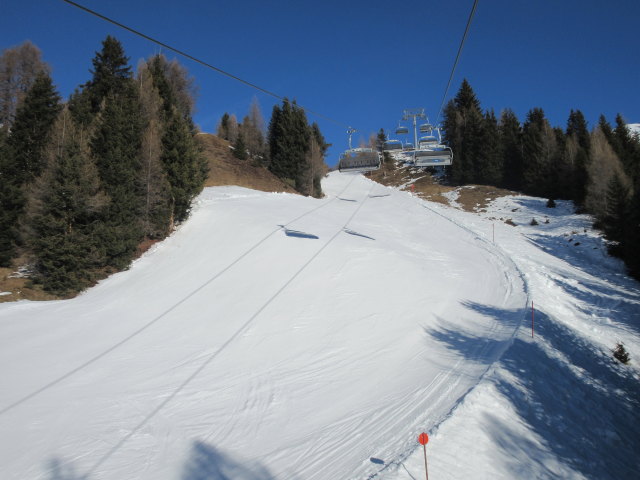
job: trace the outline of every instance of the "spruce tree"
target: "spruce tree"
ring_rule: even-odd
[[[571,192],[570,197],[579,208],[584,205],[588,180],[588,176],[587,169],[589,161],[590,143],[590,137],[584,116],[580,110],[571,110],[567,124],[566,135],[567,139],[567,143],[564,157],[570,165],[571,171],[562,172],[562,177],[573,179],[572,184],[569,189],[562,188],[565,192]],[[563,194],[567,197],[567,193]]]
[[[110,202],[104,213],[102,237],[104,239],[108,265],[118,269],[125,268],[133,257],[138,244],[142,238],[142,225],[140,218],[143,211],[145,198],[141,180],[141,151],[142,129],[141,109],[135,83],[129,80],[128,91],[118,94],[110,94],[105,98],[104,105],[97,119],[94,135],[91,140],[91,150],[95,159],[103,188],[110,198]]]
[[[609,182],[606,197],[606,213],[602,222],[602,226],[608,239],[615,242],[623,242],[625,235],[626,215],[630,198],[630,192],[628,187],[625,182],[621,179],[619,174],[614,174]]]
[[[229,141],[229,115],[226,111],[221,118],[220,122],[217,129],[217,135],[225,140]]]
[[[206,175],[206,163],[194,140],[189,124],[182,116],[176,107],[166,121],[164,134],[162,138],[163,153],[161,157],[171,189],[171,195],[173,206],[173,218],[175,222],[182,222],[188,217],[193,199],[202,189]]]
[[[502,144],[500,136],[500,130],[498,126],[498,121],[492,109],[485,113],[482,125],[482,133],[475,164],[475,181],[481,184],[497,186],[501,185],[503,176],[503,165]]]
[[[525,193],[532,195],[546,197],[550,196],[550,189],[548,180],[553,159],[557,153],[557,143],[555,139],[555,134],[545,117],[544,112],[541,108],[534,108],[528,112],[526,121],[523,126],[523,161],[524,165],[523,174],[523,188]]]
[[[247,152],[247,148],[244,139],[244,135],[242,129],[241,129],[237,137],[236,141],[234,145],[234,149],[233,154],[235,158],[242,160],[246,160],[248,157]]]
[[[54,138],[47,150],[48,163],[45,171],[36,183],[30,199],[27,217],[28,239],[35,256],[37,273],[36,280],[41,283],[46,291],[60,295],[74,293],[90,285],[96,277],[96,272],[104,264],[103,249],[98,239],[97,227],[101,209],[107,200],[101,191],[97,170],[89,155],[89,149],[81,140],[86,137],[75,127],[67,110],[63,110],[56,124]]]
[[[522,187],[522,174],[523,170],[522,129],[519,120],[512,110],[508,109],[501,112],[500,129],[502,144],[503,164],[504,168],[503,181],[503,185],[512,190],[520,190]]]
[[[3,132],[5,139],[0,156],[0,220],[0,264],[7,265],[16,252],[15,245],[21,242],[17,226],[26,206],[26,189],[41,173],[44,167],[44,150],[57,115],[59,111],[59,98],[47,73],[41,72],[36,78],[17,111],[9,137]]]
[[[614,148],[624,167],[626,174],[631,178],[634,183],[640,180],[640,144],[636,138],[632,137],[622,116],[619,113],[616,117],[616,126],[613,133],[615,139],[614,144]]]
[[[194,138],[195,134],[189,108],[191,102],[187,99],[189,79],[186,71],[174,62],[168,63],[164,57],[157,55],[148,62],[154,85],[163,101],[163,122],[162,151],[161,158],[169,185],[172,208],[171,226],[175,222],[183,222],[188,216],[192,200],[202,189],[206,177],[207,169],[206,163]]]
[[[81,90],[76,90],[70,99],[69,106],[75,120],[85,126],[89,126],[102,107],[102,102],[109,96],[113,97],[125,93],[129,90],[132,73],[131,67],[128,65],[129,59],[126,55],[120,42],[109,34],[102,43],[102,50],[96,53],[92,61],[93,69],[89,71],[92,75],[92,79],[83,85]]]
[[[480,103],[467,80],[464,79],[456,96],[447,106],[444,112],[443,130],[446,143],[453,149],[455,159],[451,168],[451,174],[454,181],[460,184],[471,183],[476,180],[476,172],[475,163],[481,152],[483,139],[484,119],[480,107]]]
[[[140,97],[143,125],[141,152],[142,175],[141,176],[145,199],[142,220],[144,235],[149,238],[161,239],[170,233],[172,215],[171,189],[161,158],[162,151],[163,121],[163,101],[153,83],[153,78],[145,63],[141,63],[138,73],[138,80],[140,84]]]
[[[33,181],[41,172],[44,166],[43,153],[51,129],[60,109],[59,103],[60,98],[56,91],[48,74],[41,72],[36,78],[17,111],[8,142],[17,176],[16,180],[21,184]]]

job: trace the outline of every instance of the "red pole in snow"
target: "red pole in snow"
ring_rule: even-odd
[[[534,338],[534,304],[532,300],[531,311],[531,316],[532,320],[531,327],[532,330],[531,331],[532,338]]]
[[[424,433],[421,433],[418,438],[419,443],[423,445],[425,468],[426,480],[428,480],[427,455],[426,457],[426,442],[427,444],[429,439],[428,434]]]
[[[428,480],[428,473],[427,462],[426,449],[426,445],[427,444],[423,445],[424,455],[425,464],[425,468],[426,480]]]

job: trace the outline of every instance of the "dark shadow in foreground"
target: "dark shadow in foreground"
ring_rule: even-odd
[[[254,462],[237,461],[212,446],[200,441],[197,441],[193,444],[190,456],[184,468],[181,480],[274,480],[274,478],[266,468]]]

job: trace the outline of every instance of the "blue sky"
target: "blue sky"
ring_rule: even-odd
[[[281,96],[297,99],[299,104],[357,130],[355,142],[380,129],[394,130],[404,108],[424,107],[434,123],[473,0],[384,2],[378,1],[251,1],[77,0],[84,5]],[[530,108],[542,107],[553,126],[564,126],[571,109],[581,109],[592,127],[602,112],[611,122],[619,111],[629,123],[640,123],[640,28],[640,2],[633,0],[612,0],[606,3],[589,0],[480,0],[448,97],[454,96],[463,78],[468,79],[485,109],[513,108],[522,122]],[[0,19],[0,49],[11,47],[29,39],[42,50],[44,59],[53,67],[53,80],[65,99],[75,87],[90,79],[91,60],[108,33],[120,39],[134,67],[139,60],[161,51],[159,47],[58,0],[3,0]],[[254,96],[258,99],[267,122],[277,100],[183,58],[178,58],[196,80],[200,89],[195,120],[203,131],[213,132],[224,111],[244,117]],[[309,114],[309,122],[316,121],[332,146],[327,163],[334,165],[341,150],[348,148],[345,127]],[[171,59],[175,54],[164,52]]]

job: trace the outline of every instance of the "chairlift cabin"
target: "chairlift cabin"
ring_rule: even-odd
[[[453,154],[451,148],[443,145],[438,145],[430,149],[423,149],[417,150],[414,154],[414,165],[418,167],[448,166],[452,164]]]
[[[383,145],[383,151],[389,153],[397,152],[398,151],[402,151],[403,147],[403,146],[400,140],[387,140]]]
[[[420,125],[419,130],[422,133],[428,133],[432,131],[433,130],[433,126],[432,125],[427,123],[428,124],[424,124]]]
[[[418,145],[419,150],[428,150],[436,148],[438,145],[438,139],[434,136],[430,135],[428,136],[424,136],[420,137]]]
[[[408,127],[400,125],[399,125],[396,130],[395,132],[397,135],[406,134],[409,132]]]
[[[370,148],[355,148],[346,151],[341,154],[338,166],[339,172],[365,172],[377,170],[381,167],[381,157],[380,153]]]

